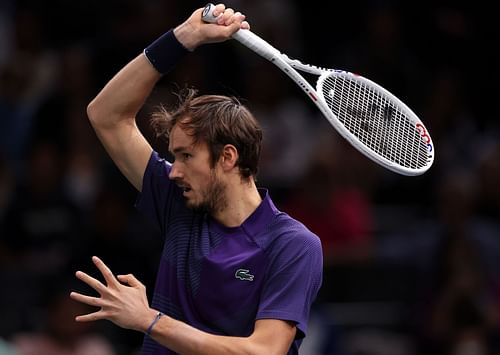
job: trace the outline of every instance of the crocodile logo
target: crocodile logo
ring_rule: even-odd
[[[253,281],[254,279],[254,275],[250,274],[248,269],[238,269],[237,271],[236,269],[235,276],[236,278],[245,281]]]

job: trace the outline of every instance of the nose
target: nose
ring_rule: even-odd
[[[169,175],[169,179],[173,180],[182,178],[183,176],[183,175],[179,168],[178,164],[175,163],[177,162],[174,162],[171,167],[171,169]]]

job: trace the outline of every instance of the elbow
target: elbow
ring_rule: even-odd
[[[86,113],[87,111],[87,116],[92,125],[95,126],[96,121],[97,123],[98,112],[95,102],[95,100],[92,100],[87,106]]]
[[[94,98],[87,106],[86,113],[87,111],[87,116],[94,130],[100,130],[109,128],[113,128],[113,115],[105,110],[104,106],[103,108]]]
[[[86,113],[89,120],[91,124],[95,130],[101,130],[114,129],[118,126],[124,124],[133,124],[135,121],[135,116],[130,114],[126,114],[122,111],[118,110],[114,107],[110,107],[103,101],[96,98],[87,105]]]

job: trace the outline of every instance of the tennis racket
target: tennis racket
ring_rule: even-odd
[[[409,176],[421,175],[430,168],[434,160],[434,146],[428,130],[414,112],[394,95],[379,85],[364,77],[344,70],[322,68],[292,59],[249,30],[241,29],[231,37],[274,64],[289,76],[308,96],[334,128],[355,148],[373,161],[394,172]],[[204,22],[215,23],[217,19],[213,14],[216,5],[208,3],[201,14]],[[315,90],[299,73],[298,70],[318,76]]]

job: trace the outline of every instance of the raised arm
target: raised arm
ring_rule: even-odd
[[[159,58],[149,58],[144,54],[139,55],[118,72],[92,101],[88,106],[87,111],[90,121],[103,145],[119,169],[138,191],[142,191],[142,180],[146,166],[152,151],[151,147],[139,130],[136,124],[136,116],[162,74],[159,70],[162,66],[161,61],[172,62],[174,58],[169,58],[169,54],[179,56],[179,52],[185,49],[191,51],[202,44],[227,40],[235,32],[240,28],[248,28],[248,24],[244,20],[244,16],[226,8],[221,4],[216,7],[215,14],[223,13],[218,24],[206,24],[201,19],[202,9],[198,9],[183,23],[174,29],[174,42],[172,48],[168,48],[168,43],[159,42],[156,50],[162,51]],[[168,52],[175,50],[176,54]]]

